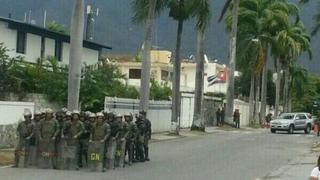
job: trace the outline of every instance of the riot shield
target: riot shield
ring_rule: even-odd
[[[105,150],[105,143],[102,143],[98,141],[94,141],[89,143],[88,156],[89,164],[91,168],[92,171],[97,171],[97,169],[102,170],[102,164],[104,156]]]
[[[40,154],[39,161],[39,165],[38,165],[40,168],[49,169],[47,168],[52,169],[53,167],[53,159],[55,155],[55,141],[50,139],[46,139],[41,141],[40,140],[39,149],[39,156]]]

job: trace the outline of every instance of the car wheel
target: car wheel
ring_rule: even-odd
[[[289,134],[293,134],[294,132],[294,127],[295,126],[291,125],[290,124],[288,132]]]
[[[276,133],[276,130],[272,129],[271,130],[270,129],[271,133]]]
[[[305,130],[305,134],[310,134],[311,130],[311,126],[312,125],[308,124]]]

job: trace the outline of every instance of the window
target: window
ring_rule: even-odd
[[[165,81],[169,79],[169,72],[164,70],[161,70],[161,80],[164,80]]]
[[[141,77],[141,69],[129,69],[129,79],[140,79]]]
[[[16,52],[18,53],[25,54],[26,52],[26,34],[27,33],[18,31],[17,34],[17,43]]]
[[[62,49],[63,45],[61,41],[55,41],[55,58],[59,61],[61,62],[62,60]]]

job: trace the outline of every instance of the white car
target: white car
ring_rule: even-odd
[[[276,131],[286,131],[290,134],[293,134],[295,130],[304,130],[306,134],[309,134],[311,132],[313,124],[313,119],[312,119],[310,114],[308,113],[284,113],[279,116],[279,117],[275,119],[270,122],[270,127],[271,133],[276,133]]]

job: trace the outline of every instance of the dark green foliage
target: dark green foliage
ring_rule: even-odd
[[[162,85],[160,84],[156,81],[152,79],[151,80],[150,95],[150,99],[155,100],[170,100],[170,97],[172,92],[170,88],[167,83],[162,84]]]
[[[68,33],[65,28],[65,27],[60,24],[59,24],[54,21],[53,21],[51,22],[50,22],[46,25],[47,29],[58,33],[64,34],[68,34]]]

